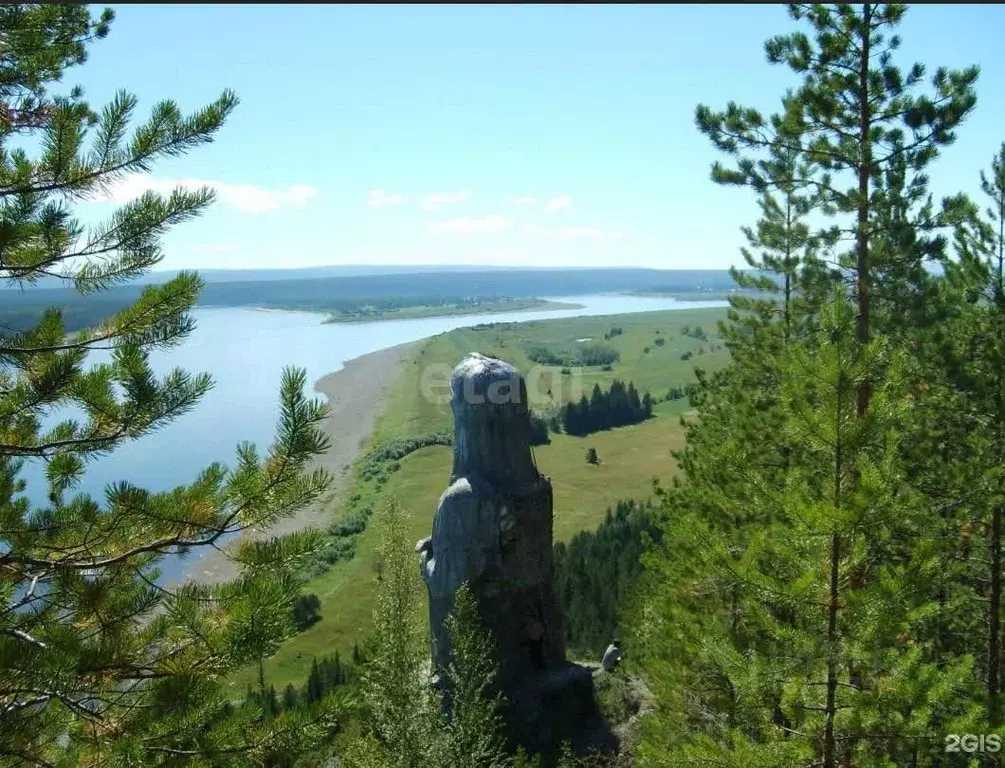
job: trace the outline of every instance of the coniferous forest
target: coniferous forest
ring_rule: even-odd
[[[1001,555],[1003,383],[1005,145],[987,148],[987,168],[966,191],[936,201],[926,176],[942,148],[965,136],[967,118],[977,106],[978,67],[957,71],[900,61],[897,28],[907,9],[899,5],[791,6],[792,30],[765,43],[768,61],[791,71],[793,84],[770,115],[738,103],[696,109],[696,126],[723,155],[711,178],[756,196],[763,218],[747,227],[745,257],[758,276],[735,272],[736,282],[774,293],[771,299],[736,298],[723,330],[733,361],[721,374],[702,376],[680,461],[684,474],[663,497],[663,538],[645,557],[644,584],[633,611],[633,649],[660,704],[646,724],[641,765],[930,766],[967,757],[946,753],[954,734],[1001,735]]]
[[[584,394],[578,402],[570,402],[561,408],[557,421],[566,434],[577,436],[583,436],[599,431],[638,423],[652,416],[653,401],[650,393],[646,392],[641,398],[632,381],[626,386],[622,381],[615,379],[606,392],[596,383],[589,397]]]
[[[1002,737],[1002,519],[1005,512],[1005,144],[986,147],[987,165],[967,189],[933,191],[928,179],[944,148],[967,139],[967,120],[978,107],[979,71],[904,60],[897,31],[908,7],[896,4],[789,5],[790,26],[764,43],[767,64],[787,73],[790,84],[767,113],[738,101],[695,108],[696,129],[721,154],[710,179],[758,202],[760,219],[742,223],[747,269],[732,271],[740,287],[718,332],[731,353],[729,366],[710,374],[697,367],[677,477],[659,487],[652,504],[623,503],[600,528],[556,548],[556,571],[572,649],[592,658],[617,632],[627,652],[623,671],[650,691],[653,708],[631,724],[637,734],[614,765],[769,768],[999,765]],[[239,444],[229,465],[211,464],[187,484],[156,494],[122,480],[97,498],[78,491],[87,463],[193,409],[212,382],[180,370],[154,376],[149,353],[173,349],[189,335],[201,279],[185,271],[108,313],[98,325],[69,334],[58,308],[47,311],[33,328],[0,332],[0,764],[14,766],[338,766],[419,768],[587,765],[576,757],[512,755],[495,697],[492,638],[481,630],[470,591],[462,589],[451,621],[450,714],[423,676],[430,651],[409,515],[395,503],[380,511],[374,632],[357,658],[319,657],[302,687],[227,689],[230,675],[261,663],[317,616],[314,601],[299,597],[308,566],[327,545],[318,532],[243,539],[235,551],[236,580],[167,590],[157,584],[157,564],[170,553],[210,548],[247,529],[263,530],[324,498],[332,477],[312,462],[330,446],[323,404],[305,396],[306,372],[289,368],[282,380],[275,442],[264,451]],[[167,100],[140,116],[136,97],[123,91],[99,108],[60,82],[114,26],[114,15],[77,4],[0,6],[0,278],[15,285],[61,274],[84,297],[138,278],[160,262],[163,233],[201,214],[214,201],[212,190],[145,193],[98,224],[83,225],[72,206],[123,175],[199,149],[235,114],[239,98],[229,91],[189,114]],[[621,382],[565,408],[561,427],[573,436],[633,424],[652,415],[652,398]],[[22,473],[25,461],[45,462],[42,503],[29,502]],[[107,362],[85,368],[88,352],[108,348]],[[76,415],[55,423],[46,416],[70,404]]]
[[[608,644],[622,634],[621,614],[637,584],[642,570],[641,556],[648,540],[658,541],[661,535],[651,503],[624,501],[607,511],[606,518],[595,531],[584,531],[573,537],[568,543],[558,542],[554,548],[555,588],[564,616],[567,643],[575,655],[589,659],[600,658]]]

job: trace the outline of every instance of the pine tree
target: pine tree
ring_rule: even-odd
[[[304,697],[307,702],[314,703],[322,699],[324,691],[319,666],[316,657],[314,657],[304,690]]]
[[[927,508],[904,482],[897,442],[907,402],[897,375],[903,364],[890,345],[877,338],[863,351],[857,346],[855,310],[840,293],[823,310],[821,324],[803,343],[790,346],[781,365],[783,425],[800,458],[787,469],[784,486],[734,444],[718,458],[746,480],[756,526],[745,523],[743,540],[720,533],[736,523],[733,489],[691,484],[675,492],[663,540],[679,557],[648,556],[645,595],[634,607],[635,651],[643,658],[663,710],[650,724],[641,752],[644,765],[686,765],[720,761],[753,766],[872,764],[933,765],[927,741],[952,730],[954,719],[968,716],[970,659],[958,658],[935,663],[920,619],[934,608],[904,597],[925,593],[940,565],[936,531],[928,530]],[[870,374],[875,382],[868,420],[857,416],[857,382]],[[906,540],[912,544],[888,559],[875,555]],[[877,461],[874,446],[878,441],[889,445]]]
[[[285,710],[289,710],[295,708],[299,703],[299,697],[295,688],[292,683],[289,683],[284,691],[282,703],[282,708]]]
[[[475,598],[465,584],[456,594],[452,611],[446,622],[451,641],[451,662],[446,672],[448,720],[445,725],[444,766],[464,765],[473,768],[505,768],[510,765],[510,759],[506,753],[503,735],[504,723],[501,715],[502,697],[493,691],[498,668],[491,636],[482,628]]]
[[[268,688],[263,701],[263,709],[267,717],[272,718],[280,711],[279,700],[274,686],[270,685]]]
[[[806,152],[798,135],[787,135],[781,118],[776,115],[771,120],[779,134],[775,142],[767,148],[767,157],[756,161],[749,157],[741,158],[736,169],[728,170],[719,163],[713,165],[712,180],[725,185],[748,186],[757,192],[761,217],[755,227],[741,228],[749,246],[740,250],[750,270],[731,269],[732,278],[743,288],[766,294],[767,298],[738,295],[730,297],[733,318],[761,318],[778,327],[782,343],[800,333],[811,300],[803,294],[825,287],[827,274],[819,256],[820,241],[810,228],[808,216],[821,202],[810,165],[805,158]]]
[[[590,403],[585,394],[581,396],[577,411],[578,413],[578,434],[583,435],[588,434],[591,430],[596,421],[597,414],[593,412]]]
[[[751,531],[768,522],[761,506],[755,504],[744,472],[755,468],[782,483],[793,449],[783,437],[779,395],[781,376],[780,362],[789,344],[807,337],[832,279],[818,257],[823,238],[810,232],[808,217],[821,200],[815,191],[811,165],[799,156],[799,135],[780,135],[767,149],[766,157],[739,156],[736,169],[728,170],[716,162],[711,175],[717,183],[750,187],[757,192],[762,216],[755,228],[743,227],[749,246],[741,252],[754,273],[731,270],[739,286],[758,291],[758,296],[732,295],[727,319],[718,326],[732,357],[730,366],[710,376],[696,367],[697,384],[671,389],[670,396],[687,395],[700,417],[691,423],[681,418],[687,439],[683,450],[674,454],[690,485],[684,501],[680,496],[665,497],[667,505],[686,504],[690,513],[707,509],[700,517],[712,527],[711,534],[737,550],[743,550]],[[733,500],[730,514],[716,514],[718,493],[728,494]],[[723,456],[744,455],[747,466],[741,469],[733,462],[719,460]],[[730,597],[732,615],[740,615],[739,593]],[[705,336],[701,328],[684,327],[684,335]],[[773,115],[771,122],[781,134],[783,120]],[[699,128],[709,130],[699,119]]]
[[[751,270],[730,269],[732,277],[739,287],[757,292],[753,296],[742,293],[731,295],[726,320],[719,324],[719,332],[731,354],[732,365],[709,380],[700,369],[696,371],[703,392],[700,398],[706,419],[716,400],[728,405],[730,429],[741,432],[739,440],[761,443],[763,450],[754,460],[783,471],[792,448],[780,441],[778,407],[779,359],[788,344],[808,331],[833,278],[819,257],[824,238],[810,230],[809,215],[822,202],[812,177],[813,167],[801,156],[800,136],[784,134],[784,120],[775,114],[770,121],[779,134],[760,160],[751,155],[739,156],[736,168],[728,169],[718,162],[712,166],[712,180],[723,185],[750,187],[757,193],[761,216],[755,226],[741,228],[749,244],[740,251]],[[687,450],[701,451],[701,446],[690,437]],[[705,335],[701,329],[686,328],[689,335]],[[774,436],[770,442],[759,439],[765,433]]]
[[[608,415],[608,410],[603,391],[601,389],[599,383],[595,383],[594,387],[591,394],[589,406],[590,421],[587,427],[588,431],[595,431],[608,428],[611,424]]]
[[[155,584],[157,563],[166,555],[217,545],[248,528],[263,529],[320,498],[329,483],[328,473],[307,471],[313,458],[329,446],[321,428],[325,406],[305,396],[305,372],[285,370],[280,391],[281,415],[275,442],[264,457],[250,444],[239,445],[234,467],[212,464],[185,486],[155,494],[122,480],[96,499],[78,490],[88,465],[124,443],[144,436],[190,411],[211,386],[209,377],[176,370],[159,380],[151,371],[148,354],[178,346],[195,326],[190,313],[203,283],[187,271],[159,286],[147,286],[133,304],[70,337],[58,308],[49,309],[32,329],[0,332],[0,513],[3,610],[0,614],[0,755],[16,764],[151,764],[220,753],[261,757],[277,739],[317,739],[317,730],[307,721],[277,721],[263,731],[244,710],[233,711],[219,681],[251,660],[270,654],[290,632],[290,605],[299,588],[298,565],[322,541],[319,533],[243,542],[233,554],[241,573],[234,582],[213,587],[188,585],[170,593]],[[139,278],[162,260],[161,236],[172,227],[199,215],[213,200],[212,190],[176,190],[166,197],[150,192],[120,207],[106,222],[87,228],[72,215],[72,203],[99,195],[127,173],[148,171],[161,158],[178,157],[212,140],[238,103],[231,91],[188,117],[171,101],[156,103],[149,118],[129,134],[139,102],[123,91],[101,110],[92,110],[79,87],[56,93],[64,72],[85,61],[90,43],[106,35],[113,19],[110,10],[93,19],[86,5],[7,4],[0,8],[3,77],[0,86],[0,217],[4,221],[0,278],[14,285],[58,278],[84,296]],[[33,505],[20,474],[27,461],[45,467],[45,504]],[[45,427],[45,416],[69,406],[82,415]],[[109,362],[88,366],[89,351],[111,349]]]
[[[376,522],[380,531],[378,554],[385,564],[384,578],[377,586],[374,613],[374,648],[364,670],[362,680],[366,709],[367,736],[354,744],[352,753],[346,756],[348,765],[365,766],[395,766],[420,768],[440,759],[438,751],[442,742],[436,737],[441,705],[428,680],[428,646],[425,622],[419,611],[423,603],[422,588],[409,535],[407,513],[392,498]]]
[[[916,398],[926,404],[925,422],[929,430],[920,432],[918,463],[933,486],[930,491],[944,509],[946,553],[942,590],[945,619],[939,627],[946,652],[971,653],[981,659],[987,723],[981,727],[988,732],[1002,726],[1001,695],[1002,517],[1005,498],[1005,300],[1005,144],[992,160],[990,175],[980,174],[980,187],[990,204],[981,216],[977,206],[956,233],[957,260],[947,266],[944,294],[938,297],[946,310],[940,333],[929,347],[935,350],[928,368],[930,384]],[[983,623],[972,620],[983,613],[987,617]],[[984,536],[984,547],[976,546]]]
[[[925,76],[925,67],[915,63],[905,76],[891,60],[901,41],[893,32],[902,20],[907,6],[894,4],[793,4],[788,7],[793,20],[808,22],[814,37],[798,32],[768,40],[765,47],[770,64],[785,64],[804,79],[799,89],[786,95],[783,119],[767,121],[756,111],[731,102],[720,114],[700,105],[695,112],[699,127],[724,153],[763,152],[786,145],[795,147],[816,172],[811,180],[828,214],[842,218],[820,236],[824,242],[835,244],[848,237],[852,247],[836,264],[847,277],[856,300],[859,344],[866,345],[879,326],[902,322],[905,298],[913,298],[912,283],[925,280],[924,261],[940,255],[944,240],[930,235],[959,219],[959,204],[934,213],[928,199],[926,170],[941,148],[955,140],[954,131],[975,107],[976,66],[959,72],[938,68],[932,79],[934,96],[914,95]],[[859,383],[858,406],[860,415],[868,408],[870,382]],[[890,186],[900,187],[896,218],[883,215],[891,211]],[[914,241],[907,253],[900,246],[906,238]]]
[[[562,426],[564,431],[570,435],[579,435],[579,415],[578,406],[575,402],[570,402],[563,408],[562,415],[563,422]]]
[[[926,262],[946,259],[940,230],[963,219],[966,201],[955,197],[935,213],[923,172],[973,107],[976,70],[934,73],[934,97],[914,96],[925,71],[916,65],[905,78],[890,62],[900,40],[886,37],[903,15],[904,6],[790,6],[792,18],[809,20],[814,37],[798,33],[768,41],[769,61],[787,64],[804,79],[801,88],[785,95],[783,114],[767,119],[732,102],[722,114],[699,106],[696,122],[719,149],[739,157],[738,172],[721,172],[718,180],[745,183],[763,193],[769,188],[754,176],[759,158],[783,159],[808,197],[803,213],[832,216],[836,224],[811,235],[831,267],[803,272],[797,294],[813,321],[799,330],[774,322],[766,304],[751,303],[748,314],[734,313],[724,335],[734,354],[730,367],[710,377],[696,370],[699,384],[692,399],[701,419],[687,425],[687,446],[678,458],[686,479],[664,495],[665,549],[647,557],[647,583],[633,609],[637,638],[662,707],[642,747],[644,764],[724,763],[749,765],[936,764],[940,758],[927,747],[938,735],[978,724],[972,706],[972,660],[959,642],[949,642],[943,595],[946,518],[927,493],[931,484],[948,483],[927,461],[923,474],[914,467],[927,410],[913,396],[931,370],[929,358],[911,359],[909,350],[929,349],[940,332],[934,320],[949,302],[937,301],[948,289],[925,271]],[[845,284],[821,312],[833,281],[834,269]],[[930,438],[944,444],[952,439],[941,422]],[[762,205],[766,221],[778,216]]]
[[[742,227],[748,246],[740,249],[749,270],[730,269],[732,277],[739,287],[757,292],[752,296],[740,293],[729,296],[730,307],[726,323],[720,323],[720,331],[735,363],[732,373],[745,375],[745,381],[733,383],[751,393],[752,406],[760,416],[760,429],[776,436],[763,460],[785,467],[791,447],[779,443],[776,419],[778,373],[776,363],[790,341],[806,332],[833,277],[820,258],[822,238],[810,230],[809,215],[822,203],[800,136],[786,134],[783,119],[774,114],[770,119],[778,134],[775,142],[767,148],[766,157],[756,161],[751,157],[740,157],[736,169],[727,169],[719,163],[713,164],[712,179],[719,184],[750,187],[757,193],[761,217],[754,227]]]
[[[961,256],[965,267],[984,267],[976,270],[977,286],[985,290],[979,308],[982,322],[975,328],[980,334],[980,352],[971,359],[979,378],[967,392],[976,399],[983,413],[974,420],[984,428],[983,455],[987,459],[981,475],[989,487],[987,506],[981,517],[988,534],[987,592],[988,602],[988,635],[985,673],[989,727],[996,729],[1002,725],[1002,641],[1001,634],[1002,588],[1002,526],[1005,513],[1005,142],[992,160],[990,177],[981,172],[981,190],[990,200],[984,220],[975,226],[974,238],[960,238]]]
[[[344,684],[346,681],[345,671],[341,663],[339,652],[336,650],[333,660],[333,685],[339,685]]]
[[[382,768],[387,765],[439,768],[468,765],[478,768],[506,768],[511,762],[505,751],[500,708],[502,700],[493,690],[497,668],[491,638],[481,627],[474,598],[465,586],[458,593],[448,623],[453,658],[444,676],[442,693],[430,686],[425,623],[418,609],[421,605],[421,587],[408,534],[408,516],[393,498],[382,514],[379,553],[386,563],[385,579],[377,585],[374,645],[363,672],[364,732],[350,742],[343,757],[344,765],[357,768]]]
[[[634,423],[646,417],[638,392],[633,382],[629,382],[627,394],[630,415],[628,423]]]

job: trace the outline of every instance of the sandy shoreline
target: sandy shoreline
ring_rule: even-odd
[[[344,362],[342,369],[324,376],[314,383],[315,390],[326,397],[329,403],[330,414],[322,426],[332,439],[331,449],[316,460],[316,465],[329,470],[334,476],[331,498],[326,502],[301,511],[295,516],[281,520],[269,530],[268,534],[286,534],[311,526],[323,527],[327,522],[334,506],[351,479],[352,464],[358,458],[362,447],[371,435],[377,418],[386,409],[391,390],[412,350],[421,341],[402,344],[376,351]],[[186,575],[189,581],[208,583],[232,578],[236,573],[234,566],[220,551],[213,550],[191,565]]]

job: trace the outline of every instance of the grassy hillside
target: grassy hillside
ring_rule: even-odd
[[[571,350],[588,339],[612,346],[621,358],[606,371],[598,367],[585,368],[578,384],[588,393],[597,382],[606,387],[615,378],[634,382],[640,392],[650,391],[657,402],[653,418],[644,423],[579,438],[553,433],[551,444],[535,448],[536,463],[553,480],[555,499],[555,539],[568,541],[576,532],[596,527],[608,507],[625,498],[645,499],[651,494],[653,477],[668,479],[677,469],[669,452],[683,444],[678,415],[687,408],[687,400],[662,401],[669,388],[694,382],[694,366],[712,369],[723,366],[729,357],[716,335],[715,321],[725,315],[722,309],[699,309],[489,325],[443,333],[420,346],[397,383],[390,407],[379,421],[370,445],[378,446],[390,440],[452,430],[448,402],[431,399],[429,382],[443,376],[468,352],[476,351],[506,360],[526,374],[536,371],[543,383],[528,382],[531,407],[538,412],[567,400],[577,385],[577,374],[562,376],[559,366],[538,366],[529,359],[526,350],[542,346],[555,351]],[[376,567],[374,523],[356,539],[356,555],[313,580],[305,590],[321,597],[323,619],[293,639],[265,664],[267,681],[280,688],[290,682],[300,683],[309,671],[312,656],[340,650],[345,655],[369,630]],[[376,509],[392,493],[412,512],[412,536],[417,540],[429,534],[439,494],[445,490],[451,464],[451,448],[442,444],[419,449],[398,462],[396,471],[389,466],[385,480],[358,478],[337,516],[346,516],[367,503]],[[258,672],[251,667],[232,682],[237,696]],[[682,329],[702,327],[709,339],[704,342],[682,334]],[[593,467],[584,460],[588,447],[596,448],[601,463]],[[617,326],[622,333],[604,341],[604,336]]]

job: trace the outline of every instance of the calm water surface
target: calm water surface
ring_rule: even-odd
[[[648,311],[726,306],[726,301],[678,302],[673,299],[616,295],[555,297],[551,300],[584,305],[580,310],[530,311],[347,324],[322,324],[324,316],[318,313],[266,311],[235,308],[200,308],[193,312],[198,327],[183,345],[166,353],[151,353],[151,365],[160,376],[177,366],[192,373],[207,372],[213,377],[214,387],[192,411],[143,439],[120,446],[114,453],[92,463],[79,490],[99,496],[107,484],[125,479],[155,493],[192,481],[200,470],[213,461],[232,462],[236,444],[247,439],[256,443],[263,454],[271,441],[278,412],[278,393],[283,366],[292,365],[306,369],[309,383],[341,368],[345,361],[374,351],[475,324],[617,314]],[[44,485],[38,466],[26,466],[24,474],[36,504],[44,503]],[[95,363],[106,359],[107,352],[95,352]],[[165,572],[177,570],[165,565]]]

